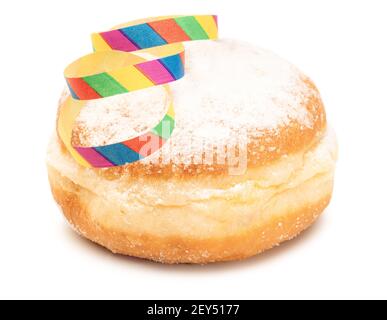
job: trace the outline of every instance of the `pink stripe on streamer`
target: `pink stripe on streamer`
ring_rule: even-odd
[[[219,16],[215,15],[213,17],[217,26],[218,26],[218,17]]]
[[[92,148],[88,148],[76,147],[75,148],[81,156],[85,159],[94,167],[100,168],[105,167],[110,167],[114,166],[114,164],[110,162],[102,156],[96,151]]]
[[[137,68],[154,83],[158,85],[167,83],[171,82],[175,80],[166,68],[157,60],[153,60],[136,65],[136,69]]]
[[[128,52],[130,52],[138,50],[137,46],[126,37],[118,30],[115,30],[111,31],[100,33],[101,36],[112,49],[117,50]]]

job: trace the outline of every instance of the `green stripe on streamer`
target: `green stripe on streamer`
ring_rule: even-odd
[[[153,133],[163,138],[164,139],[169,139],[173,131],[175,124],[175,120],[168,115],[166,115],[162,121],[152,130],[152,134]]]
[[[196,18],[192,16],[187,16],[189,17],[181,17],[175,18],[176,23],[180,26],[189,37],[193,40],[202,40],[209,39],[208,35],[207,34],[203,29],[196,19]]]
[[[103,73],[95,75],[82,78],[89,84],[90,88],[91,87],[103,97],[107,97],[128,92],[128,90],[122,86],[113,78],[108,74],[106,73]]]

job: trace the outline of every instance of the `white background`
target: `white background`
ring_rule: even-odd
[[[154,0],[115,0],[17,1],[2,2],[0,10],[0,48],[1,162],[0,183],[1,189],[0,214],[0,298],[117,298],[138,299],[183,298],[200,299],[321,298],[387,298],[387,207],[386,203],[387,91],[387,12],[386,1],[272,0],[262,1],[232,0]],[[330,207],[316,225],[296,240],[248,261],[205,266],[167,266],[114,255],[80,238],[67,225],[50,195],[45,166],[45,150],[50,135],[54,129],[57,101],[64,85],[62,73],[67,64],[90,51],[89,34],[94,31],[102,31],[120,23],[151,15],[213,13],[219,14],[221,36],[241,38],[272,50],[296,64],[316,82],[324,98],[329,118],[339,137],[340,153],[334,197]]]

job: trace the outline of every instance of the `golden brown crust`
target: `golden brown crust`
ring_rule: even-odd
[[[249,142],[247,146],[247,164],[248,168],[258,168],[274,162],[283,156],[296,153],[309,148],[314,144],[318,143],[326,129],[326,116],[323,103],[316,87],[312,81],[308,78],[304,77],[304,82],[310,90],[308,94],[304,98],[303,106],[308,112],[311,123],[307,126],[294,120],[284,127],[279,127],[274,130],[248,132],[249,138]],[[160,178],[168,178],[173,175],[174,177],[178,176],[185,177],[203,175],[210,176],[227,174],[229,167],[226,155],[226,157],[225,164],[214,164],[210,165],[202,164],[190,164],[162,163],[161,157],[159,163],[148,164],[141,161],[123,166],[104,169],[93,169],[97,173],[107,179],[127,178],[131,179],[145,175],[150,176],[154,175]],[[68,153],[65,147],[61,141],[61,145],[63,153]],[[60,103],[59,110],[63,106]]]
[[[95,218],[96,212],[113,211],[116,215],[120,214],[119,208],[112,203],[107,203],[90,191],[77,185],[54,169],[49,166],[49,176],[53,194],[56,200],[61,207],[66,218],[83,236],[109,249],[113,252],[152,260],[165,263],[198,263],[203,264],[213,262],[237,260],[253,256],[293,238],[312,224],[319,216],[329,202],[331,195],[333,183],[332,177],[328,179],[322,179],[321,192],[317,198],[301,204],[297,203],[286,208],[286,212],[271,212],[269,217],[265,221],[258,224],[252,223],[252,227],[247,230],[243,229],[238,233],[212,238],[189,237],[185,235],[160,237],[157,233],[151,234],[136,233],[123,228],[117,228],[107,223],[103,223]],[[311,184],[305,184],[303,188],[296,191],[290,190],[283,197],[296,195],[311,189]],[[91,204],[96,198],[98,209]]]

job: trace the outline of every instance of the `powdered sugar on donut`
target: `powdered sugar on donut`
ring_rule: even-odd
[[[79,136],[80,144],[86,146],[96,146],[123,141],[129,138],[136,136],[140,133],[148,130],[158,124],[166,112],[166,107],[169,99],[164,89],[160,87],[152,87],[146,90],[135,91],[129,94],[119,95],[98,100],[89,101],[85,107],[81,112],[77,120],[75,134]]]
[[[235,40],[221,40],[219,41],[202,41],[186,43],[186,74],[184,78],[171,84],[176,114],[176,128],[168,144],[163,147],[163,154],[168,154],[174,163],[185,163],[190,161],[192,156],[202,151],[206,146],[238,143],[252,135],[258,136],[267,131],[275,131],[280,127],[285,126],[293,120],[306,127],[312,126],[313,121],[303,102],[310,96],[310,90],[302,79],[302,75],[294,66],[269,52]],[[81,143],[86,146],[94,146],[118,142],[132,137],[151,128],[159,122],[168,106],[166,92],[158,86],[153,88],[90,102],[82,111],[77,122],[76,131]],[[148,158],[142,161],[153,160]]]

